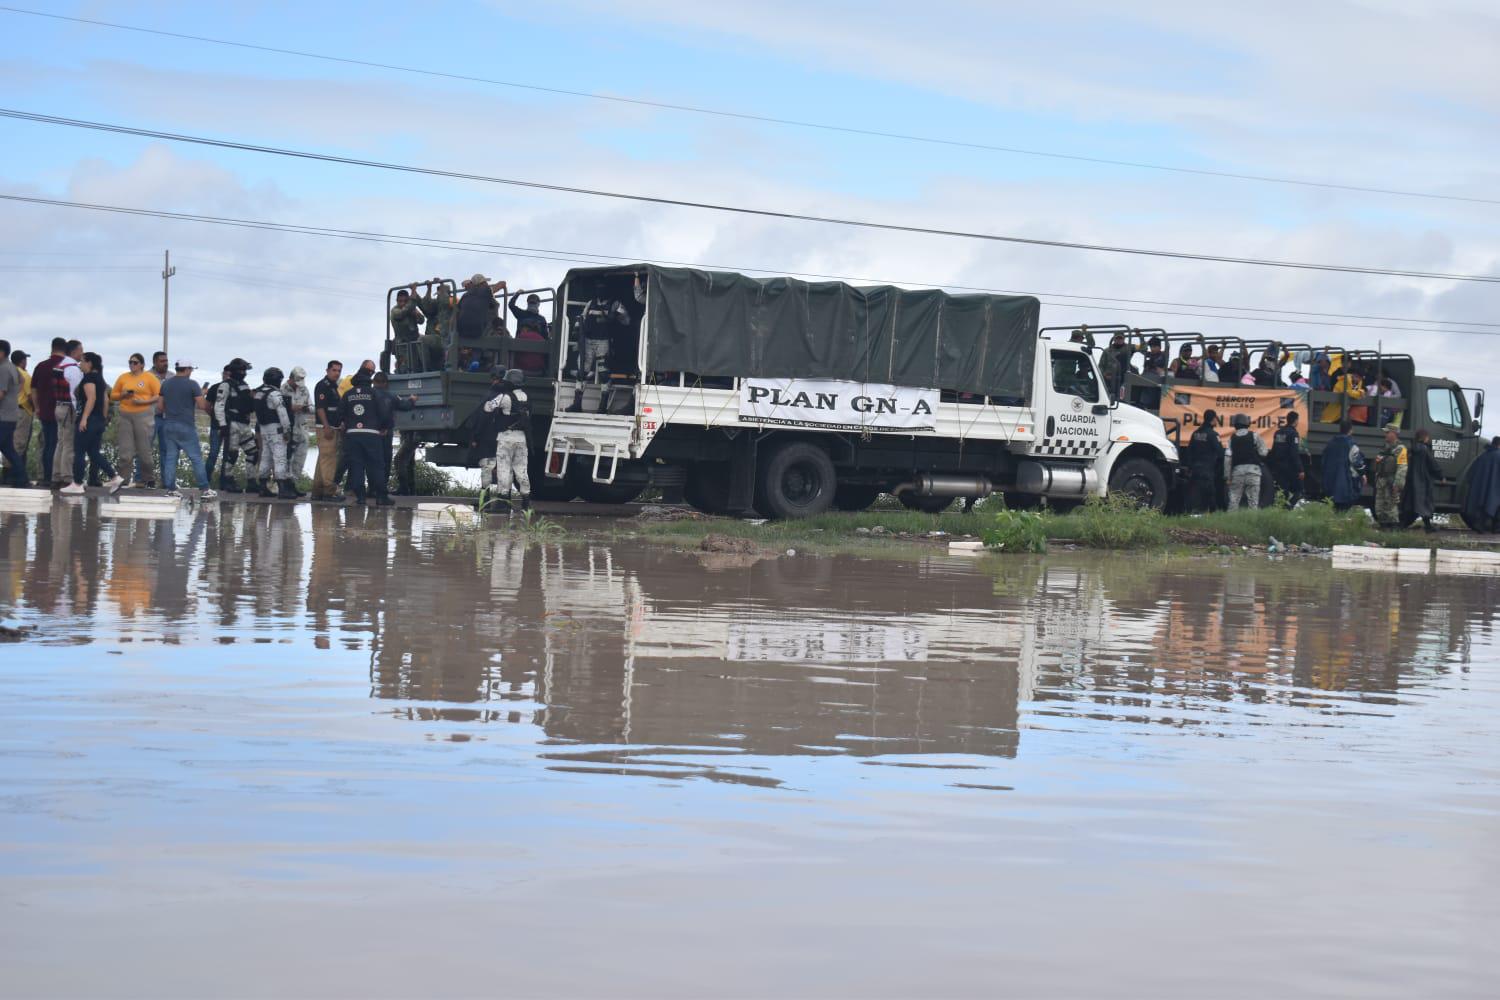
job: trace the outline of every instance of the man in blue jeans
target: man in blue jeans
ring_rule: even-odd
[[[217,496],[210,486],[202,455],[196,424],[196,413],[207,410],[207,401],[200,386],[193,378],[193,363],[179,358],[175,366],[176,375],[163,382],[158,406],[162,419],[161,458],[163,485],[171,496],[182,496],[175,484],[179,452],[186,452],[203,500]]]
[[[170,481],[166,476],[163,426],[164,418],[161,408],[158,406],[153,427],[156,444],[158,461],[162,463],[164,483]],[[168,356],[165,351],[153,352],[151,372],[161,385],[173,376],[167,365]],[[156,484],[153,478],[143,484],[148,488],[155,488]],[[145,463],[149,476],[151,471],[149,461]]]

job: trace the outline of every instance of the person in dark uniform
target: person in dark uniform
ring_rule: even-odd
[[[206,470],[211,482],[226,442],[227,427],[220,423],[218,417],[218,400],[220,395],[227,391],[227,385],[230,379],[230,369],[226,365],[221,373],[221,379],[206,390],[205,394],[210,420],[209,454],[206,465]]]
[[[1217,427],[1219,420],[1215,410],[1208,409],[1204,411],[1202,423],[1191,436],[1186,452],[1186,462],[1190,475],[1187,505],[1190,512],[1209,512],[1219,508],[1219,485],[1223,478],[1224,460],[1224,448]]]
[[[387,373],[379,372],[373,377],[372,384],[378,404],[389,417],[389,425],[394,431],[394,415],[396,411],[409,411],[415,408],[417,396],[399,397],[389,390],[389,379]],[[415,495],[414,470],[416,439],[415,433],[402,432],[402,446],[395,463],[398,471],[398,484],[395,492],[399,495]],[[389,483],[393,462],[394,432],[387,432],[384,438],[383,449],[385,482]]]
[[[358,507],[365,504],[367,490],[374,495],[378,506],[392,506],[383,472],[385,468],[382,437],[391,429],[391,412],[381,405],[373,387],[371,374],[362,369],[353,376],[352,388],[342,397],[340,419],[344,434],[344,446],[349,475],[348,486]]]
[[[1295,410],[1287,412],[1285,424],[1274,433],[1268,463],[1278,489],[1286,495],[1287,506],[1294,506],[1303,498],[1305,475],[1302,464],[1302,445],[1298,428],[1299,414]]]

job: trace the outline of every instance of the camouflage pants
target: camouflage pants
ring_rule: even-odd
[[[311,418],[299,418],[294,421],[288,446],[288,470],[290,478],[296,478],[304,472],[309,449],[309,435],[312,431]]]
[[[580,377],[592,377],[607,369],[610,347],[610,340],[604,339],[585,338],[581,343],[578,368]]]
[[[499,492],[506,497],[517,495],[523,497],[529,496],[528,451],[526,435],[522,431],[511,430],[498,434],[495,461],[495,475]]]
[[[247,423],[231,422],[228,427],[227,436],[224,442],[224,454],[220,481],[227,481],[233,477],[237,461],[243,455],[245,462],[245,470],[248,480],[256,477],[260,458],[254,426]]]
[[[260,452],[256,470],[257,477],[263,480],[272,479],[279,481],[288,478],[287,472],[288,444],[285,430],[277,423],[261,428],[263,445]]]
[[[1233,511],[1238,509],[1242,501],[1248,509],[1257,509],[1259,505],[1261,482],[1261,470],[1259,466],[1251,464],[1236,466],[1232,471],[1229,486],[1228,509]]]
[[[1400,501],[1399,492],[1395,491],[1389,482],[1376,482],[1374,512],[1377,523],[1384,527],[1395,527],[1399,525],[1400,517]]]

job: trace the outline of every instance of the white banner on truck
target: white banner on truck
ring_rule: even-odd
[[[815,427],[836,430],[935,431],[939,391],[900,386],[833,380],[747,378],[742,380],[739,399],[739,419],[743,422]]]

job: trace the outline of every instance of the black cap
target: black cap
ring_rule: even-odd
[[[29,355],[25,352],[19,349],[13,351],[10,356],[10,359],[13,364],[21,364],[29,359]]]

